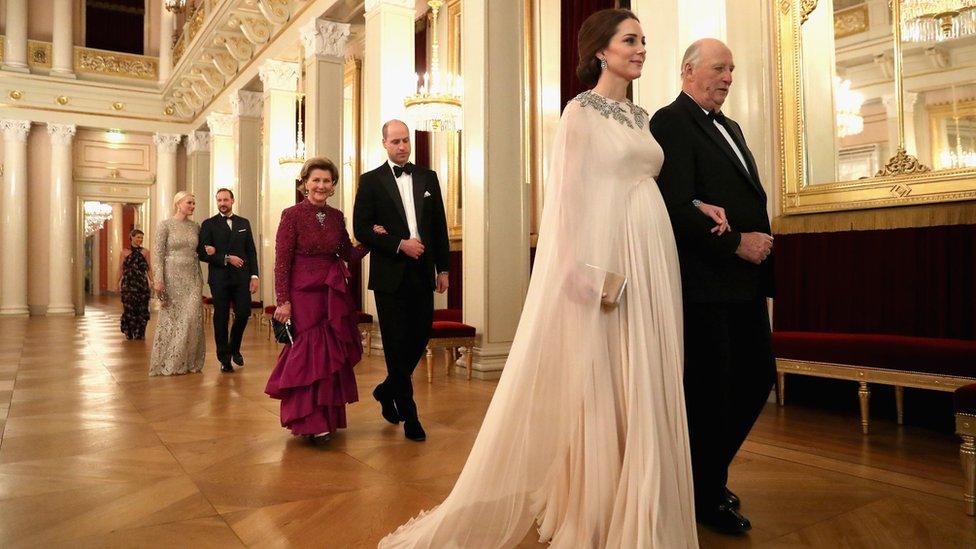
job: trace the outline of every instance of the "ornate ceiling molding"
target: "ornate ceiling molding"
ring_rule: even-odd
[[[263,101],[263,94],[259,92],[241,90],[230,97],[232,112],[235,117],[241,117],[260,118],[262,115]]]
[[[259,76],[266,89],[270,89],[286,91],[296,91],[298,83],[299,73],[300,69],[298,63],[276,60],[267,60],[262,65],[259,72]]]
[[[321,56],[329,56],[342,60],[345,56],[347,41],[350,35],[351,25],[322,19],[315,19],[301,29],[301,37],[306,57]]]

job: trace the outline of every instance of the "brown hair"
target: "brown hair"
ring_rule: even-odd
[[[144,235],[144,232],[138,229],[132,229],[130,232],[130,238],[134,238],[138,235]]]
[[[228,192],[232,200],[236,198],[235,197],[234,194],[232,190],[228,188],[219,188],[215,193],[215,197],[221,193],[222,192]]]
[[[576,73],[580,81],[589,88],[593,87],[597,82],[601,73],[600,61],[595,55],[607,47],[611,39],[617,32],[619,24],[627,19],[640,20],[628,9],[604,9],[594,13],[585,19],[580,28],[578,35],[578,49],[579,61],[576,69]]]
[[[301,169],[299,177],[299,181],[301,185],[305,184],[313,171],[317,169],[329,171],[331,173],[334,184],[338,184],[339,180],[339,172],[337,167],[330,159],[323,157],[315,157],[307,159]]]

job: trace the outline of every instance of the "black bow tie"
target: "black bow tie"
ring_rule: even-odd
[[[401,177],[405,173],[409,175],[412,174],[414,166],[412,163],[409,162],[402,166],[393,165],[393,170],[396,178]]]
[[[717,122],[725,127],[727,120],[724,114],[719,111],[712,111],[707,114],[708,118],[713,121],[717,121]]]

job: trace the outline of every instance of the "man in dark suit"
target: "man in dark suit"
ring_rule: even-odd
[[[390,159],[377,168],[361,176],[355,201],[353,223],[355,237],[371,249],[368,288],[374,291],[388,375],[373,391],[374,398],[381,403],[383,417],[394,425],[403,420],[405,437],[421,442],[426,439],[413,398],[412,373],[425,352],[431,330],[433,310],[433,290],[442,293],[448,289],[449,245],[445,213],[436,172],[408,162],[411,151],[410,132],[406,124],[398,120],[390,120],[382,127],[383,143]],[[383,227],[383,231],[376,232],[373,227]]]
[[[208,281],[213,299],[213,322],[217,356],[222,372],[229,373],[234,371],[231,361],[240,366],[244,366],[244,359],[240,352],[241,343],[251,310],[251,295],[257,291],[259,282],[257,256],[251,227],[247,219],[233,214],[234,194],[230,189],[222,188],[215,194],[219,213],[202,222],[197,253],[201,261],[209,263]],[[234,305],[235,318],[228,341],[228,325],[232,301]]]
[[[702,39],[689,46],[682,62],[682,91],[674,102],[656,112],[650,123],[651,131],[664,150],[665,160],[657,181],[670,213],[677,244],[681,269],[684,310],[685,358],[684,384],[689,427],[698,521],[724,533],[743,533],[751,528],[749,521],[738,512],[739,500],[727,487],[728,468],[766,402],[776,377],[766,299],[773,296],[772,236],[766,208],[767,198],[760,181],[756,164],[738,124],[720,113],[732,82],[732,53],[720,40]],[[712,233],[714,222],[700,211],[701,202],[723,207],[731,230],[720,235]]]

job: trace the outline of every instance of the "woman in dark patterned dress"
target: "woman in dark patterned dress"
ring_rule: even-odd
[[[277,307],[273,317],[282,322],[291,319],[295,342],[283,348],[264,391],[273,398],[281,400],[280,413],[281,425],[290,429],[293,434],[307,436],[312,443],[323,443],[331,439],[337,429],[346,427],[345,405],[359,400],[353,368],[361,359],[362,349],[357,323],[357,308],[348,285],[349,272],[346,263],[359,260],[369,252],[362,246],[353,247],[346,229],[342,212],[327,205],[327,200],[334,192],[340,174],[334,163],[324,158],[310,158],[301,169],[301,182],[305,187],[307,199],[283,211],[276,238],[275,265],[275,287]]]
[[[123,250],[119,273],[119,286],[123,309],[121,320],[121,330],[129,340],[135,339],[140,340],[144,339],[146,326],[150,318],[149,308],[150,290],[152,279],[148,258],[148,252],[141,246],[145,235],[141,230],[134,229],[130,232],[131,248]]]

